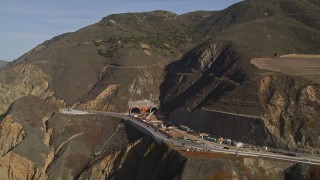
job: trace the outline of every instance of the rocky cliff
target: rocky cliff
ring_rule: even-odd
[[[88,166],[106,155],[117,151],[124,148],[129,144],[142,137],[140,133],[119,119],[103,116],[96,115],[78,116],[63,115],[58,113],[58,105],[40,99],[31,95],[18,99],[3,116],[1,123],[1,162],[1,177],[11,179],[44,179],[47,177],[53,177],[56,179],[62,179],[76,177]]]
[[[263,178],[280,179],[291,176],[311,177],[317,177],[319,172],[318,166],[295,165],[291,163],[251,157],[242,157],[221,154],[201,152],[186,152],[179,147],[168,144],[156,144],[150,137],[146,137],[128,124],[120,119],[99,115],[66,115],[58,113],[58,104],[50,103],[35,96],[29,95],[16,100],[2,117],[0,133],[1,139],[0,176],[6,179],[81,179],[194,179],[217,178],[230,179],[249,178],[258,179]]]
[[[58,36],[39,45],[13,62],[0,69],[0,147],[1,177],[16,179],[43,179],[47,176],[58,179],[73,178],[127,178],[134,177],[138,179],[145,178],[191,179],[196,176],[203,177],[223,177],[227,178],[258,177],[267,172],[276,178],[283,178],[282,170],[289,168],[289,172],[319,172],[313,167],[308,168],[297,166],[290,169],[291,164],[282,165],[272,161],[252,158],[248,160],[225,157],[207,161],[189,154],[183,154],[166,146],[156,145],[127,124],[119,119],[101,116],[68,116],[57,113],[59,108],[72,107],[81,109],[128,112],[127,100],[149,99],[161,105],[161,110],[169,115],[184,107],[196,113],[201,109],[221,111],[225,114],[240,114],[254,119],[241,118],[236,122],[237,116],[218,116],[214,113],[198,116],[203,118],[180,119],[195,128],[217,134],[221,134],[257,144],[269,144],[275,147],[287,149],[301,149],[315,152],[319,152],[319,135],[320,89],[317,83],[292,75],[258,69],[250,64],[250,59],[254,57],[267,57],[291,53],[319,54],[320,31],[319,27],[319,3],[313,0],[247,0],[236,4],[224,10],[215,12],[201,11],[179,15],[165,11],[159,11],[111,15],[94,24],[72,33],[68,33]],[[259,166],[259,162],[275,164],[269,169]],[[225,129],[230,127],[243,130],[234,132]],[[195,172],[191,167],[202,167]],[[126,177],[123,172],[129,172]]]
[[[35,65],[27,63],[20,64],[3,69],[0,73],[1,74],[0,79],[1,84],[0,87],[0,94],[1,100],[0,109],[0,113],[3,114],[15,100],[28,95],[33,95],[39,97],[44,100],[45,99],[50,102],[55,102],[61,106],[65,106],[64,100],[59,100],[54,96],[54,92],[49,89],[49,84],[47,80],[51,78]]]
[[[260,117],[263,125],[272,137],[272,144],[280,148],[289,149],[303,148],[318,152],[318,139],[319,130],[318,126],[319,114],[319,85],[315,82],[287,74],[263,71],[248,64],[252,57],[269,57],[275,54],[283,54],[287,52],[319,53],[315,47],[319,46],[316,41],[305,42],[313,36],[320,33],[319,29],[309,23],[314,22],[312,17],[297,17],[288,12],[294,11],[301,12],[308,9],[319,16],[319,8],[307,2],[295,1],[246,1],[230,7],[213,15],[195,26],[203,28],[196,34],[200,36],[205,34],[211,38],[188,51],[183,57],[167,66],[165,79],[161,85],[161,107],[170,115],[183,106],[194,112],[202,108],[231,113]],[[208,127],[220,127],[214,122],[219,121],[223,124],[230,124],[228,119],[213,116],[209,116],[202,119],[196,118],[192,119],[188,118],[179,120],[194,128],[204,130],[216,134],[224,134],[230,137],[230,130],[218,130],[214,128],[208,129]],[[269,136],[262,136],[264,142],[270,142]],[[296,46],[294,42],[304,42],[302,46]],[[285,5],[289,5],[295,10],[290,11]],[[279,23],[279,19],[286,21],[287,23]],[[245,139],[246,135],[243,135],[237,139]],[[302,38],[301,32],[308,34]],[[295,29],[289,33],[288,28]],[[241,126],[231,123],[240,129]],[[255,18],[250,15],[255,14]],[[313,128],[308,130],[308,126]]]
[[[315,166],[307,166],[299,164],[295,165],[285,162],[281,162],[265,159],[245,157],[239,157],[231,155],[225,155],[212,153],[194,152],[185,152],[178,150],[171,150],[168,146],[155,144],[149,139],[142,139],[130,145],[124,149],[104,158],[85,171],[80,177],[80,179],[184,179],[188,180],[195,179],[282,179],[295,175],[299,177],[314,178],[319,175],[319,167]]]
[[[292,163],[257,158],[199,152],[185,152],[178,147],[167,144],[157,144],[149,137],[145,137],[127,123],[119,119],[98,115],[65,115],[57,113],[57,105],[48,103],[33,96],[26,96],[16,101],[6,113],[2,122],[1,135],[6,135],[7,139],[1,139],[2,145],[8,145],[1,147],[0,167],[0,176],[5,179],[133,179],[201,179],[212,178],[235,179],[249,178],[255,179],[259,178],[281,179],[287,176],[317,177],[319,172],[318,167],[314,166],[296,165]],[[25,112],[21,106],[27,106],[34,107]],[[36,104],[40,106],[31,106]]]
[[[259,90],[260,100],[264,110],[262,117],[269,131],[278,138],[277,143],[282,147],[286,147],[289,149],[300,147],[309,149],[313,148],[314,152],[319,153],[319,134],[320,136],[319,127],[319,121],[318,121],[320,109],[320,92],[319,85],[308,82],[304,80],[295,80],[288,77],[274,77],[266,76],[261,81],[261,85]]]

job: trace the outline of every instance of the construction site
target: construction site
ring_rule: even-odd
[[[141,100],[137,101],[128,101],[129,111],[129,115],[133,117],[137,120],[143,123],[157,131],[165,135],[169,138],[173,138],[181,140],[181,147],[184,147],[185,143],[189,142],[199,144],[205,144],[214,146],[218,145],[223,146],[220,148],[229,149],[247,149],[259,151],[266,151],[271,152],[272,150],[266,146],[260,147],[245,144],[241,142],[237,142],[231,139],[227,139],[221,136],[216,137],[206,132],[201,132],[179,124],[167,119],[164,115],[162,115],[157,105],[148,100]],[[198,149],[192,149],[187,148],[182,150],[186,151],[195,151]]]

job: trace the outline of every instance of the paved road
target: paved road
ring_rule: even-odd
[[[195,143],[191,142],[186,142],[182,140],[174,138],[170,138],[160,132],[156,131],[153,127],[149,126],[149,125],[137,120],[126,113],[103,112],[101,111],[89,111],[73,110],[61,109],[60,113],[72,115],[98,114],[116,117],[126,120],[139,130],[146,134],[150,135],[155,141],[159,143],[164,142],[169,142],[179,146],[183,145],[184,147],[189,148],[201,149],[201,150],[205,149],[214,152],[229,154],[240,156],[259,157],[288,161],[295,162],[299,162],[303,163],[316,165],[320,165],[320,158],[316,156],[308,155],[302,156],[304,155],[299,154],[300,156],[298,157],[276,154],[268,152],[263,152],[253,151],[242,149],[244,150],[224,149],[224,145],[219,145],[221,144],[214,145],[210,143],[202,144]]]

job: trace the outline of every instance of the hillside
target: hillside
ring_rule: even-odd
[[[0,68],[4,67],[8,62],[1,60],[0,61]]]
[[[197,25],[201,27],[200,36],[208,37],[208,40],[192,49],[179,60],[172,63],[166,67],[166,77],[161,86],[161,105],[169,113],[180,107],[186,106],[191,110],[203,108],[248,115],[261,116],[266,128],[274,137],[274,142],[270,145],[290,149],[294,149],[298,147],[306,147],[306,143],[318,149],[317,139],[319,132],[319,107],[320,89],[318,83],[294,76],[280,73],[263,71],[249,64],[252,57],[269,57],[295,53],[312,54],[319,54],[319,43],[316,39],[319,35],[320,31],[300,20],[296,17],[292,17],[283,6],[290,2],[288,1],[244,1],[217,13]],[[204,130],[209,125],[205,124],[201,127],[197,126],[190,126],[199,130]],[[191,120],[184,125],[196,124],[198,120]],[[312,6],[311,11],[320,15],[318,9]],[[292,5],[299,6],[300,1],[290,1]],[[308,133],[308,127],[314,127],[312,134]],[[271,144],[265,139],[265,144]],[[226,132],[222,135],[231,134]],[[199,124],[204,120],[200,119]],[[308,8],[310,3],[306,3]],[[214,119],[219,117],[210,117]]]
[[[1,122],[0,137],[0,176],[5,179],[114,179],[175,179],[232,178],[264,178],[282,179],[288,176],[294,176],[312,178],[319,176],[319,167],[311,165],[296,164],[261,158],[257,158],[201,152],[186,152],[175,146],[164,144],[160,145],[155,143],[151,138],[145,137],[129,124],[119,119],[98,115],[81,115],[73,116],[56,113],[57,106],[42,100],[34,96],[26,96],[16,101],[4,115]],[[25,111],[25,106],[31,107]]]
[[[276,179],[292,176],[291,172],[310,177],[319,172],[317,167],[255,158],[223,157],[208,159],[201,155],[184,153],[169,145],[158,145],[121,120],[99,116],[69,116],[57,113],[59,108],[70,107],[77,109],[128,112],[128,100],[148,99],[161,105],[161,111],[171,117],[175,117],[182,123],[196,129],[257,144],[292,150],[320,154],[320,86],[318,82],[280,70],[258,68],[250,63],[253,58],[277,59],[280,55],[293,54],[320,54],[320,3],[315,0],[246,0],[219,11],[198,11],[180,15],[165,11],[156,11],[141,13],[130,13],[109,15],[98,22],[74,32],[60,35],[39,45],[16,60],[0,69],[0,115],[1,122],[0,135],[0,176],[16,179],[55,177],[59,178],[94,179],[100,178],[117,179],[129,179],[121,172],[126,172],[137,179],[149,179],[156,176],[163,179],[192,179],[196,176],[200,177],[249,178],[265,178],[268,174]],[[206,113],[206,109],[258,117],[254,120],[245,118],[229,118],[218,113]],[[95,154],[107,140],[103,153],[96,158]],[[211,167],[194,171],[194,167]],[[117,134],[108,141],[117,128]]]

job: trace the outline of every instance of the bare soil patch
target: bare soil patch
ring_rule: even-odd
[[[292,54],[274,58],[254,58],[249,62],[255,66],[260,69],[279,72],[291,75],[293,75],[305,78],[313,81],[317,83],[320,83],[320,55],[309,55]]]

